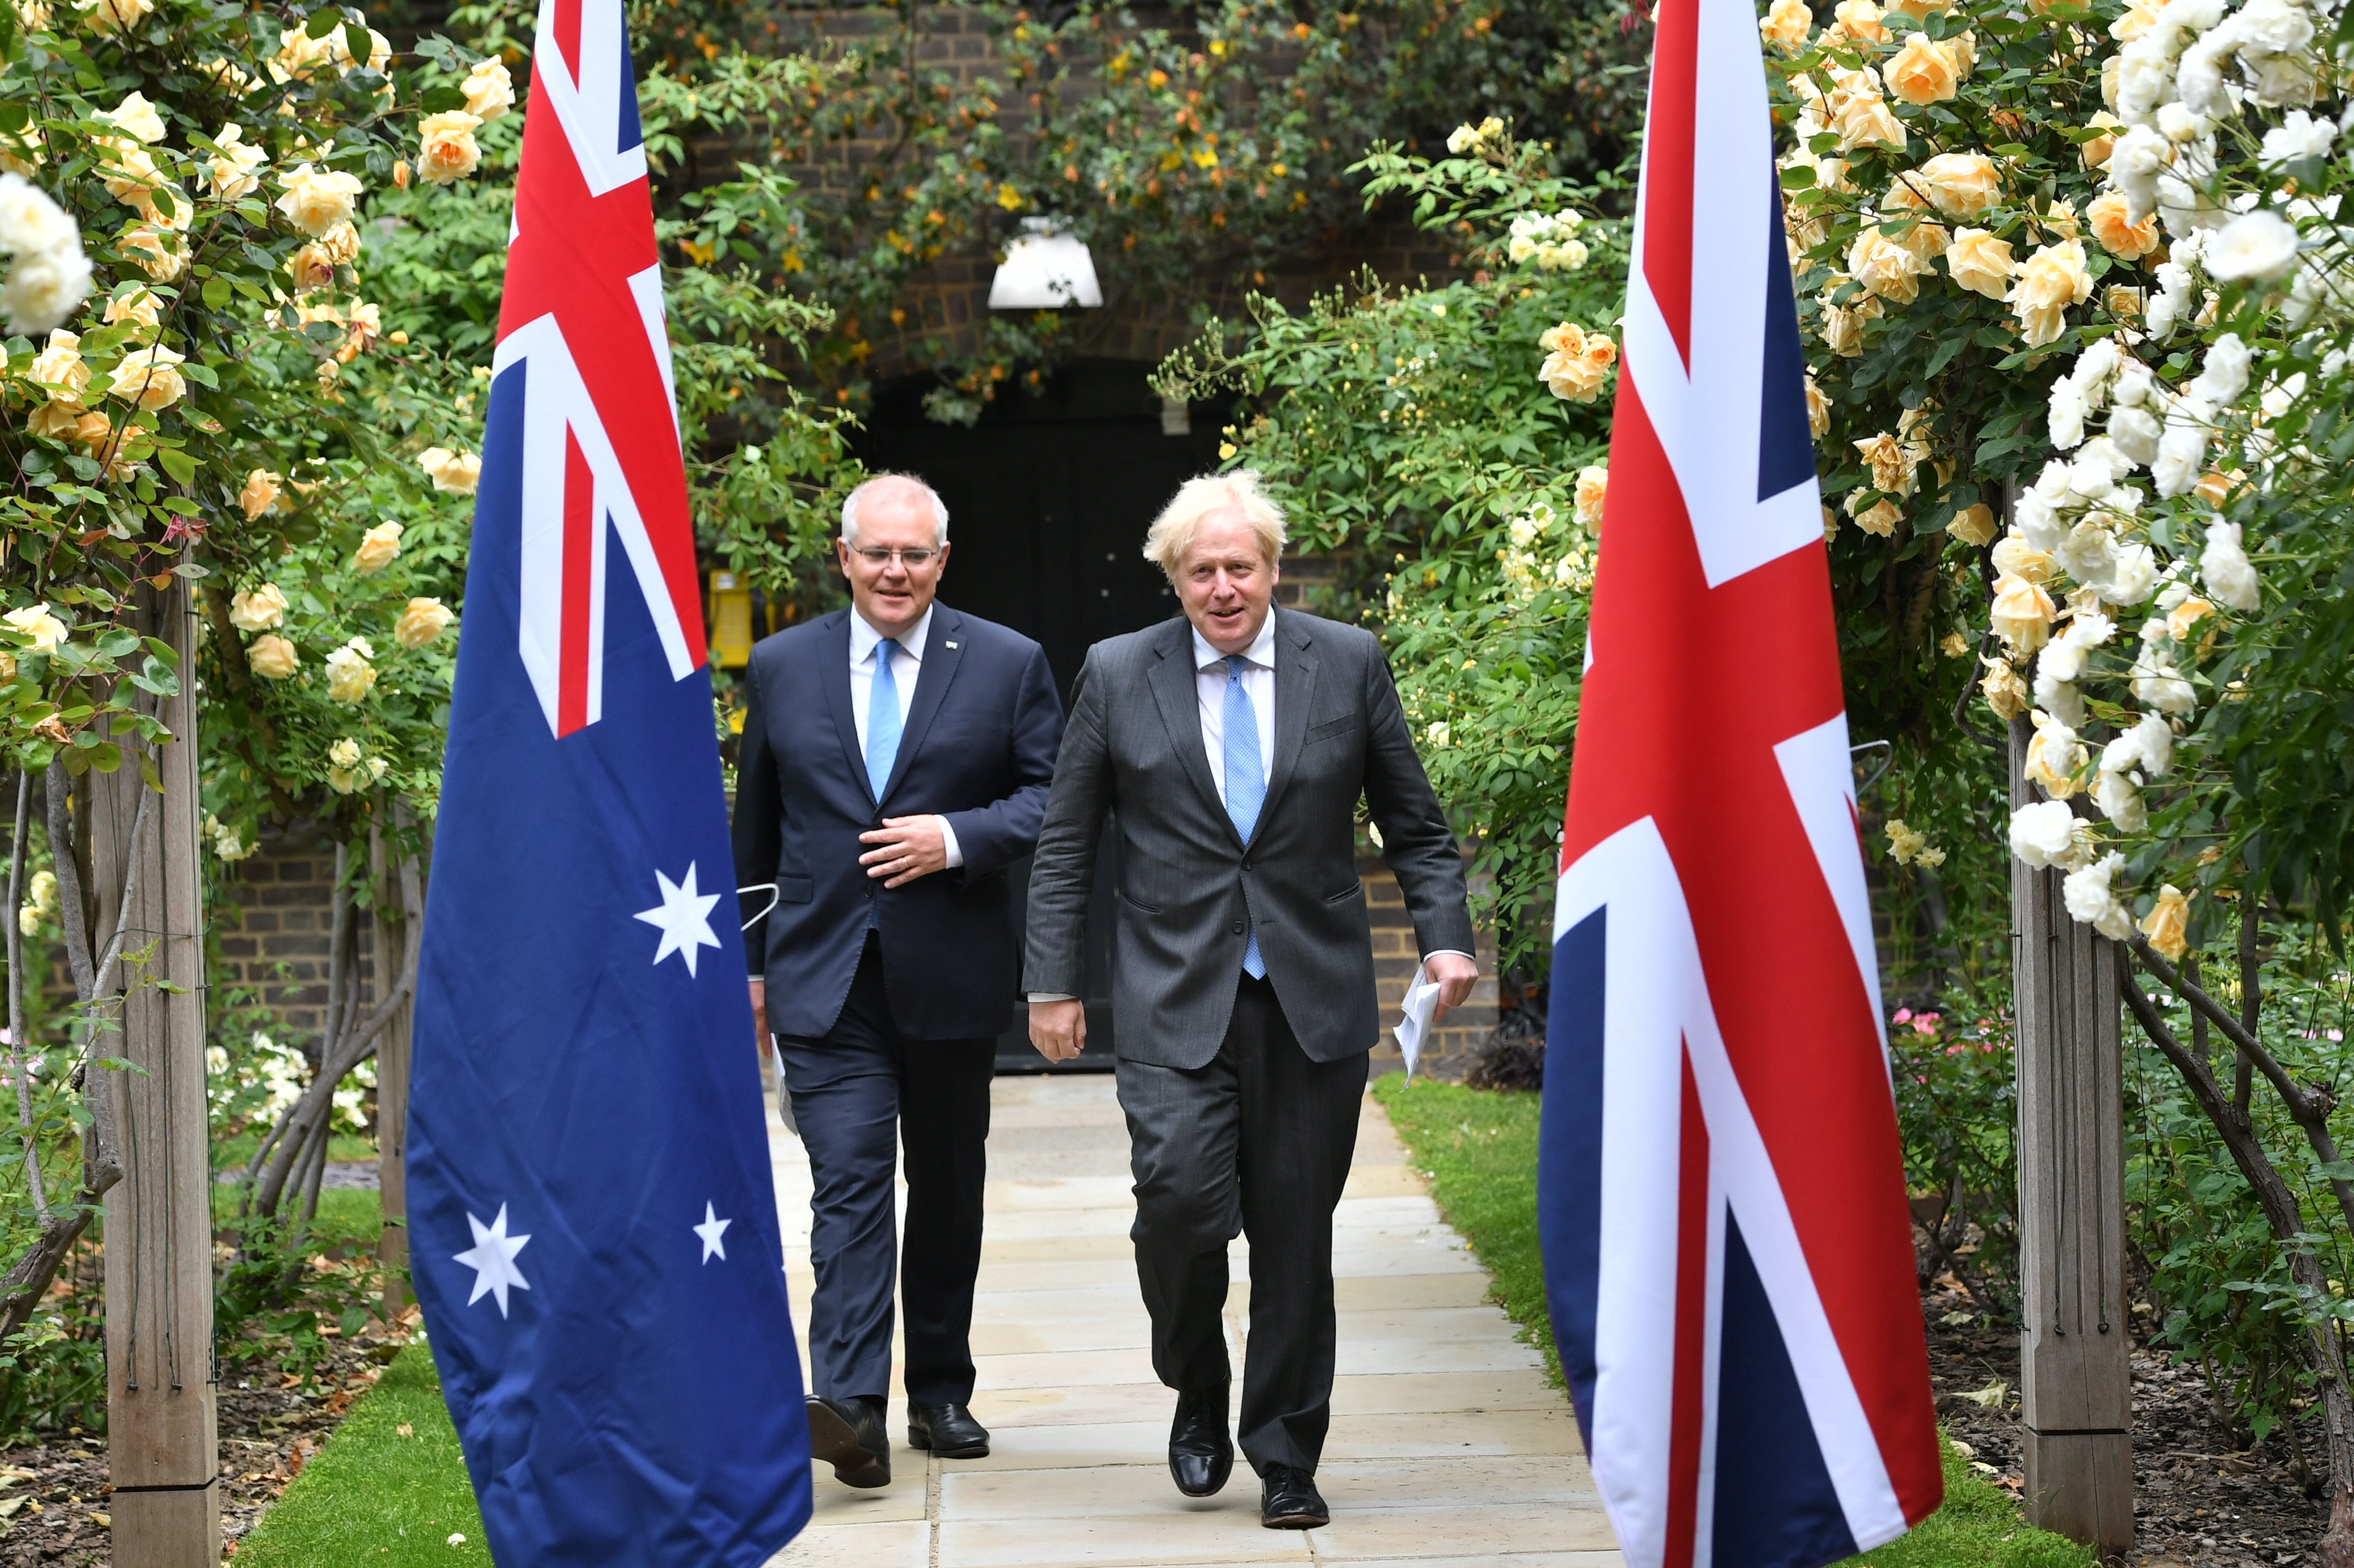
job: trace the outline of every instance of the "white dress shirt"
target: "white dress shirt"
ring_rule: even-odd
[[[877,671],[876,652],[883,636],[854,609],[851,613],[849,643],[851,691],[859,754],[863,760],[866,754],[873,686]],[[898,651],[891,669],[900,708],[902,747],[907,743],[906,726],[915,694],[933,611],[928,605],[916,623],[897,639]],[[960,868],[964,862],[955,832],[944,816],[933,817],[943,835],[947,868]]]
[[[1224,722],[1226,692],[1232,674],[1225,658],[1203,635],[1197,627],[1190,631],[1197,670],[1196,683],[1200,723],[1210,772],[1224,805],[1226,794]],[[1242,653],[1246,664],[1240,679],[1255,711],[1259,735],[1259,754],[1263,783],[1270,778],[1275,753],[1275,679],[1274,654],[1276,611],[1271,606],[1257,635]],[[1034,1003],[1074,999],[1066,993],[1030,992],[1025,999]]]

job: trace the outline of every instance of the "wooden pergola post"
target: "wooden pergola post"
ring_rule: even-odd
[[[2120,1002],[2113,943],[2068,916],[2059,870],[2033,870],[2013,860],[2012,872],[2021,1273],[2021,1386],[2025,1502],[2029,1521],[2112,1555],[2130,1547],[2134,1526],[2129,1351],[2126,1293]],[[2014,810],[2038,799],[2023,772],[2031,726],[2023,717],[2010,723],[2010,798]]]
[[[104,1247],[113,1564],[118,1568],[217,1568],[220,1552],[213,1319],[213,1270],[206,1062],[204,948],[194,689],[195,614],[187,584],[176,578],[168,589],[139,588],[133,626],[168,643],[179,655],[180,695],[157,701],[156,713],[175,738],[154,753],[164,790],[151,792],[132,756],[112,774],[86,773],[99,932],[114,930],[128,873],[133,873],[124,930],[120,1037],[100,1039],[94,1055],[125,1057],[137,1070],[103,1075],[113,1082],[123,1175],[105,1201]]]
[[[382,1221],[379,1255],[384,1273],[384,1309],[387,1319],[397,1319],[408,1301],[404,1275],[408,1260],[405,1190],[405,1147],[413,1001],[404,1002],[385,1028],[378,1044],[376,1126]],[[374,953],[376,986],[379,995],[396,982],[414,961],[416,926],[422,910],[409,908],[419,882],[415,864],[399,863],[399,847],[381,829],[373,835],[371,866],[376,885]],[[393,803],[393,827],[407,827],[406,811]]]

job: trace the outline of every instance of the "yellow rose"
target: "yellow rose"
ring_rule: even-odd
[[[1843,37],[1861,42],[1883,43],[1889,41],[1891,34],[1882,20],[1882,11],[1872,0],[1840,0],[1834,9],[1834,29]]]
[[[2042,586],[2019,576],[2006,575],[1999,578],[1991,613],[1992,629],[2018,653],[2031,653],[2045,646],[2056,608]]]
[[[376,683],[376,673],[372,664],[373,650],[365,639],[355,637],[327,655],[324,663],[328,678],[328,694],[332,700],[355,705],[365,699]]]
[[[1760,23],[1761,37],[1782,49],[1786,55],[1795,56],[1804,51],[1812,27],[1813,15],[1803,0],[1775,0],[1766,16]]]
[[[1955,96],[1961,77],[1951,56],[1923,33],[1914,33],[1882,69],[1888,90],[1902,101],[1918,106],[1948,101]]]
[[[186,265],[186,253],[176,239],[167,241],[154,225],[141,225],[130,230],[117,240],[117,247],[152,279],[158,281],[172,281],[179,276]]]
[[[33,410],[27,418],[27,429],[34,436],[50,440],[64,441],[76,440],[82,411],[79,404],[70,399],[61,398],[50,401]]]
[[[1940,652],[1945,657],[1955,659],[1966,657],[1972,650],[1972,643],[1965,634],[1957,631],[1947,634],[1939,643]]]
[[[2126,12],[2112,23],[2109,29],[2111,37],[2121,43],[2130,42],[2147,33],[2155,23],[2158,13],[2164,7],[2165,0],[2127,0]]]
[[[2049,204],[2042,216],[2044,226],[2063,238],[2072,239],[2077,238],[2081,232],[2081,225],[2073,204],[2061,200],[2055,200]]]
[[[387,522],[366,531],[355,555],[352,564],[355,570],[362,575],[371,575],[386,567],[398,556],[403,527],[398,522]]]
[[[103,36],[127,31],[134,26],[154,9],[153,0],[75,0],[75,9],[84,16],[91,30]]]
[[[256,588],[234,594],[228,613],[232,624],[239,630],[250,632],[271,631],[283,624],[289,603],[276,584],[265,583]]]
[[[258,190],[260,183],[256,172],[268,161],[265,148],[243,142],[242,127],[231,122],[214,138],[217,151],[206,162],[207,180],[212,195],[221,200],[238,200]]]
[[[351,264],[361,251],[361,238],[355,226],[349,220],[331,228],[315,242],[329,260],[338,265]]]
[[[436,598],[414,598],[409,600],[396,622],[395,639],[405,649],[415,650],[436,641],[453,620],[452,612]]]
[[[1850,497],[1848,507],[1858,526],[1867,532],[1882,537],[1892,536],[1896,524],[1902,517],[1902,513],[1892,501],[1884,498],[1867,508],[1857,510],[1857,503],[1863,492],[1859,492]]]
[[[338,226],[353,219],[355,201],[365,189],[359,178],[347,173],[318,169],[304,162],[280,176],[283,193],[275,206],[297,229],[315,238],[323,238]]]
[[[95,139],[101,152],[98,171],[108,192],[154,222],[153,191],[166,182],[148,151],[133,140],[111,136]]]
[[[66,641],[69,631],[64,622],[51,613],[46,601],[7,611],[0,620],[29,639],[31,651],[37,653],[51,653]]]
[[[1851,93],[1845,98],[1832,116],[1831,128],[1838,133],[1840,149],[1845,151],[1880,143],[1900,149],[1906,144],[1906,132],[1877,91]]]
[[[2155,209],[2137,224],[2131,219],[2128,202],[2123,191],[2108,190],[2092,201],[2085,215],[2094,238],[2105,250],[2124,260],[2137,260],[2155,251],[2160,244],[2158,217]]]
[[[249,521],[257,519],[275,509],[281,493],[280,476],[267,470],[257,468],[250,471],[238,497],[239,504]]]
[[[2050,584],[2057,570],[2056,559],[2051,553],[2036,549],[2015,529],[1995,545],[1991,559],[1999,575],[2017,577],[2039,586]]]
[[[2139,924],[2139,927],[2153,948],[2169,961],[2179,961],[2188,948],[2187,933],[2188,896],[2171,884],[2162,885],[2153,907]]]
[[[1820,338],[1827,349],[1840,357],[1853,357],[1861,355],[1863,313],[1861,309],[1839,306],[1829,302],[1828,289],[1821,305]]]
[[[93,118],[113,125],[141,142],[151,145],[164,140],[166,130],[155,108],[141,92],[133,91],[127,95],[114,110],[99,111]]]
[[[502,117],[514,105],[514,99],[511,76],[503,60],[493,58],[476,63],[461,85],[466,100],[466,111],[483,123]]]
[[[2000,194],[1999,175],[1992,161],[1980,153],[1946,153],[1931,157],[1921,165],[1911,179],[1925,192],[1931,204],[1945,217],[1961,218],[1978,216],[1996,203]]]
[[[1965,228],[1956,231],[1944,259],[1956,286],[1999,301],[2006,298],[2016,269],[2009,242],[1996,238],[1989,230]]]
[[[1850,247],[1846,260],[1853,280],[1871,294],[1901,303],[1909,302],[1918,297],[1918,277],[1925,269],[1925,264],[1907,248],[1895,242],[1873,227],[1861,231]]]
[[[2077,791],[2078,778],[2089,758],[2086,749],[2070,727],[2046,721],[2038,713],[2038,726],[2027,747],[2023,768],[2026,777],[2041,785],[2048,796],[2055,800],[2065,800]]]
[[[2229,498],[2238,480],[2242,477],[2238,470],[2230,474],[2216,471],[2209,471],[2197,482],[2192,493],[2200,500],[2210,506],[2221,508]]]
[[[1959,80],[1967,80],[1974,69],[1976,54],[1975,33],[1967,30],[1938,42],[1937,47],[1946,56]]]
[[[1933,14],[1951,14],[1954,6],[1950,0],[1894,0],[1889,10],[1900,12],[1917,20],[1925,20]]]
[[[295,673],[300,664],[299,655],[293,644],[279,635],[270,634],[256,639],[247,652],[247,663],[253,673],[273,681],[283,681]]]
[[[1855,449],[1872,471],[1872,487],[1888,494],[1910,494],[1914,488],[1916,460],[1894,436],[1883,432],[1854,442]]]
[[[2111,314],[2126,321],[2137,321],[2143,313],[2143,291],[2137,287],[2123,285],[2111,285],[2104,291],[2103,305]]]
[[[429,449],[419,456],[419,466],[430,477],[437,492],[472,495],[477,488],[481,468],[480,456],[469,453],[455,453],[438,447]]]
[[[1920,270],[1925,274],[1932,270],[1929,264],[1950,247],[1952,234],[1944,226],[1931,221],[1914,220],[1901,237],[1893,237],[1893,242],[1914,257],[1920,265]]]
[[[1574,505],[1575,519],[1579,525],[1590,531],[1598,530],[1604,515],[1607,482],[1607,467],[1589,464],[1579,471],[1575,485]]]
[[[28,369],[28,378],[44,388],[54,401],[74,403],[90,382],[91,371],[79,354],[79,334],[61,329],[52,332],[44,349],[35,356]]]
[[[393,169],[393,179],[397,188],[405,190],[410,188],[412,178],[412,167],[405,159],[396,161]]]
[[[2123,122],[2105,111],[2094,113],[2088,122],[2088,128],[2099,129],[2103,133],[2079,144],[2080,156],[2086,170],[2105,168],[2115,146],[2114,130],[2123,129]]]
[[[125,355],[116,365],[109,388],[110,395],[122,397],[142,408],[155,412],[169,408],[185,397],[187,386],[178,367],[185,356],[173,350],[157,344]]]
[[[1956,539],[1971,547],[1984,547],[1994,539],[1997,526],[1993,513],[1988,504],[1981,503],[1971,505],[1957,513],[1946,524],[1946,531]]]
[[[1819,439],[1829,432],[1831,408],[1829,401],[1818,384],[1812,374],[1808,372],[1805,378],[1805,389],[1809,429],[1812,436]]]
[[[416,170],[428,181],[446,185],[472,174],[480,163],[480,151],[472,133],[483,122],[480,117],[469,112],[455,111],[427,116],[419,124],[420,150]]]
[[[2065,329],[2065,308],[2087,300],[2092,285],[2081,240],[2072,238],[2041,247],[2021,265],[2008,300],[2018,313],[2022,340],[2031,348],[2055,342]]]
[[[318,241],[310,241],[300,247],[283,265],[296,293],[304,293],[332,286],[335,280],[335,263],[323,244]]]
[[[108,325],[129,322],[152,333],[160,322],[161,301],[145,288],[140,288],[128,294],[109,298],[103,313],[103,320]]]

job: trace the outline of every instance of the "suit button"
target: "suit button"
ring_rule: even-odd
[[[1243,935],[1246,930],[1246,922],[1239,920],[1232,922],[1231,928],[1232,933],[1235,935]]]

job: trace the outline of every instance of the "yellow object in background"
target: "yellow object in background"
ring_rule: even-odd
[[[726,669],[743,668],[748,662],[755,638],[752,611],[752,592],[748,586],[740,586],[737,575],[726,572],[710,573],[708,615],[711,641],[711,658],[715,666]]]

